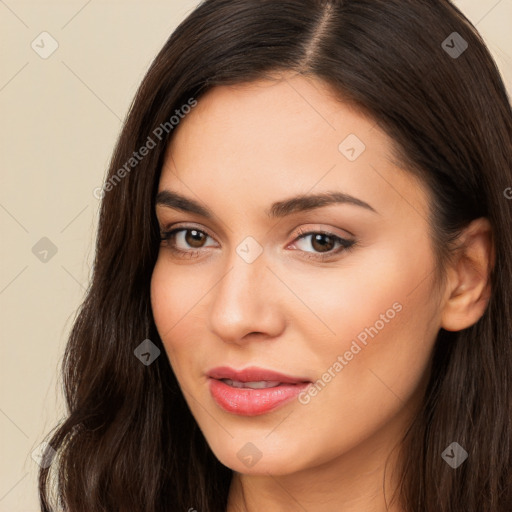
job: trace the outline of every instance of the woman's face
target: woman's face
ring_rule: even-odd
[[[176,230],[161,246],[151,283],[151,300],[156,325],[190,410],[220,462],[240,473],[283,475],[356,455],[358,464],[389,452],[418,402],[429,368],[429,359],[440,323],[439,295],[433,291],[434,259],[428,224],[428,194],[419,182],[391,162],[391,142],[373,121],[332,97],[323,82],[285,74],[283,80],[213,88],[180,124],[169,147],[161,176],[156,211],[162,233]]]

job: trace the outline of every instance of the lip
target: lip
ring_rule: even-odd
[[[208,377],[219,380],[222,379],[229,379],[243,382],[266,381],[278,381],[283,383],[296,384],[307,382],[311,382],[307,377],[296,377],[257,367],[250,367],[240,370],[236,370],[226,366],[213,368],[207,373]]]
[[[224,410],[231,413],[244,416],[254,416],[267,413],[285,404],[294,398],[312,382],[304,377],[296,377],[257,367],[251,367],[241,370],[235,370],[229,367],[218,367],[208,371],[210,393],[217,404]],[[276,381],[281,384],[274,387],[257,389],[245,388],[235,388],[225,383],[220,379],[228,379],[243,382],[266,381]]]

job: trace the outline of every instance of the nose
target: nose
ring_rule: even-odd
[[[264,253],[251,263],[247,262],[234,252],[233,257],[229,259],[228,268],[218,283],[211,292],[211,299],[208,318],[208,327],[217,337],[228,343],[243,343],[257,335],[261,339],[273,338],[280,334],[285,326],[284,303],[280,299],[279,281],[267,266],[267,261]]]

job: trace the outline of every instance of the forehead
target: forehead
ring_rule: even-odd
[[[215,143],[228,136],[232,152],[246,153],[255,148],[261,149],[264,143],[267,150],[279,149],[278,154],[292,147],[294,154],[329,147],[337,152],[339,145],[331,146],[347,132],[358,135],[360,139],[367,139],[370,131],[373,145],[383,152],[391,151],[391,144],[383,132],[375,128],[378,124],[350,105],[335,98],[334,91],[325,83],[317,79],[291,74],[283,74],[273,80],[265,80],[229,86],[216,86],[201,97],[196,108],[179,124],[170,145],[173,152],[181,141],[204,147],[215,139]],[[305,147],[298,142],[308,142]]]
[[[162,171],[159,189],[167,188],[195,194],[201,199],[215,201],[217,196],[224,201],[237,198],[246,205],[258,203],[263,195],[266,204],[294,194],[332,190],[340,190],[372,203],[376,209],[393,206],[394,210],[413,207],[427,211],[425,190],[413,175],[394,165],[393,143],[373,119],[369,118],[347,103],[336,98],[332,90],[322,81],[297,75],[286,74],[275,80],[265,80],[243,84],[215,87],[202,96],[193,111],[184,118],[176,130],[169,145]]]

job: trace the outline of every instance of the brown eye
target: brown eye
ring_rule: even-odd
[[[339,253],[349,250],[357,244],[356,240],[350,240],[342,238],[332,233],[320,231],[311,231],[304,233],[300,233],[294,244],[303,252],[305,257],[312,259],[317,259],[322,260],[334,257]]]
[[[208,239],[214,240],[208,234],[201,230],[191,227],[181,227],[165,232],[161,232],[160,238],[163,246],[169,249],[175,254],[181,257],[189,257],[187,258],[197,257],[206,249],[213,244],[207,245]]]
[[[319,252],[323,252],[332,250],[335,245],[335,241],[333,237],[329,235],[322,233],[317,233],[312,236],[311,243],[312,247]]]
[[[207,236],[206,234],[198,230],[192,229],[186,229],[185,232],[184,240],[190,247],[197,248],[201,248]]]

